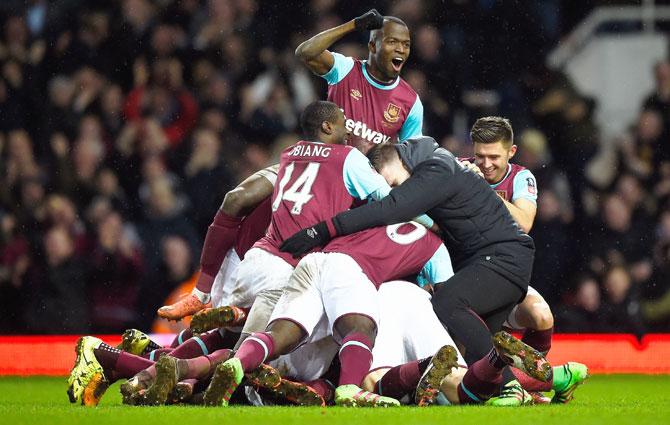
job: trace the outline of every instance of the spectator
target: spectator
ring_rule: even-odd
[[[605,298],[600,315],[600,319],[603,324],[603,331],[608,332],[619,332],[632,333],[638,336],[644,335],[645,329],[641,319],[640,304],[637,295],[637,291],[633,283],[632,278],[624,266],[617,266],[610,269],[605,275],[603,282],[603,286]]]
[[[0,1],[0,213],[3,232],[0,243],[0,290],[26,301],[8,306],[25,318],[0,323],[0,331],[70,332],[73,327],[68,311],[63,313],[64,327],[56,329],[58,303],[71,291],[79,291],[74,305],[101,306],[90,331],[120,332],[131,323],[150,325],[159,306],[181,277],[175,260],[167,267],[164,240],[179,238],[181,256],[193,267],[205,230],[227,187],[277,160],[277,151],[298,139],[298,112],[325,90],[322,79],[312,76],[293,54],[297,40],[366,12],[366,5],[334,0],[303,2],[260,2],[256,0],[127,0],[96,2]],[[625,264],[632,279],[627,297],[643,296],[642,310],[650,330],[667,332],[667,251],[670,203],[670,161],[668,108],[670,104],[670,61],[660,61],[649,75],[655,87],[643,104],[630,134],[603,141],[594,120],[595,102],[585,97],[567,75],[544,66],[546,48],[570,29],[554,17],[571,13],[571,23],[588,9],[550,0],[550,7],[496,2],[404,0],[379,3],[378,10],[404,18],[413,32],[412,52],[402,75],[423,98],[425,131],[461,157],[472,149],[463,129],[482,111],[509,116],[517,129],[518,163],[534,171],[539,185],[538,213],[533,235],[538,248],[533,282],[556,309],[567,298],[569,330],[602,330],[598,314],[633,304],[612,302],[610,291],[604,295],[601,310],[591,281],[576,292],[567,287],[577,272],[593,270],[615,293],[625,279],[609,271]],[[364,34],[361,39],[343,39],[336,50],[363,59],[367,54]],[[60,285],[76,272],[84,276],[69,287]],[[109,298],[116,287],[128,310]],[[44,324],[30,313],[47,311]]]
[[[165,237],[172,235],[178,235],[188,242],[191,252],[199,254],[201,240],[191,222],[185,213],[184,207],[179,202],[167,178],[161,177],[149,183],[149,198],[144,220],[139,229],[144,246],[144,252],[147,263],[147,275],[152,282],[145,282],[150,287],[154,284],[158,284],[155,280],[160,264],[160,245]],[[156,301],[163,301],[165,294]]]
[[[44,264],[31,270],[24,295],[26,299],[24,314],[24,319],[30,331],[42,333],[87,333],[90,328],[90,322],[88,312],[90,306],[86,295],[87,283],[87,272],[86,267],[79,258],[75,257],[75,248],[73,240],[68,230],[62,227],[53,227],[46,232],[44,236],[45,259]]]
[[[202,129],[195,132],[193,139],[193,150],[189,159],[185,166],[184,173],[186,177],[186,191],[192,203],[198,207],[193,210],[193,220],[199,234],[205,234],[212,218],[216,213],[226,192],[233,186],[232,179],[225,164],[221,161],[221,141],[213,131]]]
[[[602,327],[600,320],[601,296],[599,287],[597,282],[592,276],[586,275],[576,278],[576,285],[572,293],[567,295],[567,302],[562,306],[557,309],[555,316],[555,330],[558,332],[575,333],[585,333],[602,332]]]
[[[159,330],[174,330],[181,327],[165,326],[165,321],[159,319],[155,320],[157,306],[164,305],[164,301],[180,295],[190,293],[196,282],[196,262],[191,248],[187,240],[177,235],[167,234],[160,242],[160,262],[156,277],[152,280],[151,285],[144,288],[140,310],[143,316],[143,322],[147,328],[151,326]]]
[[[129,123],[135,130],[135,136],[143,139],[142,150],[154,154],[158,154],[169,148],[174,148],[179,145],[193,128],[197,120],[198,108],[194,98],[182,85],[182,64],[174,58],[158,59],[153,68],[152,80],[148,86],[140,85],[129,93],[124,110],[125,116]]]
[[[670,234],[665,234],[662,242],[658,244],[655,250],[654,262],[655,264],[654,273],[642,291],[645,298],[642,304],[642,312],[645,322],[650,329],[660,332],[667,331],[670,321]],[[670,212],[665,212],[663,220],[665,223],[666,233],[670,228]]]
[[[89,285],[91,317],[93,326],[103,332],[111,332],[133,326],[138,318],[136,313],[143,263],[138,247],[134,244],[133,239],[128,233],[133,231],[127,227],[118,212],[112,211],[97,224],[97,239],[94,247],[90,254],[91,262],[91,272],[89,276]]]
[[[562,213],[561,203],[553,190],[549,189],[544,189],[539,192],[538,205],[538,211],[534,226],[531,233],[537,247],[534,265],[535,272],[531,284],[551,303],[558,301],[565,289],[564,285],[569,279],[569,271],[574,260],[570,254],[575,250],[575,242],[570,236],[570,223]]]
[[[10,328],[14,324],[16,333],[24,330],[22,324],[22,303],[17,303],[17,300],[21,300],[21,293],[23,289],[24,277],[30,264],[28,240],[18,231],[16,218],[12,215],[0,210],[0,308],[3,312],[0,322],[0,329]]]
[[[622,198],[615,194],[611,194],[606,196],[602,204],[602,221],[594,223],[591,227],[591,242],[585,246],[584,257],[589,259],[591,269],[594,273],[602,275],[608,269],[613,266],[628,264],[636,282],[642,282],[649,278],[651,270],[651,256],[650,247],[653,243],[653,236],[644,229],[634,227],[632,220],[632,211]]]
[[[670,134],[669,122],[667,118],[670,113],[670,62],[664,60],[656,63],[653,70],[655,86],[654,90],[644,101],[642,107],[643,110],[652,110],[657,112],[663,117],[665,133]]]

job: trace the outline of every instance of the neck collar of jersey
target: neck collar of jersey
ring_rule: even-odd
[[[389,84],[383,84],[374,79],[367,71],[367,61],[362,61],[362,71],[365,78],[373,87],[383,90],[391,90],[397,87],[399,83],[400,79],[399,75],[395,80],[395,81]]]
[[[508,163],[508,167],[507,171],[501,180],[496,183],[489,185],[494,189],[508,177],[511,172],[512,168],[512,167],[511,163]]]

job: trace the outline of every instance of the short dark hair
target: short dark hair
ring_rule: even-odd
[[[334,122],[337,118],[337,112],[340,108],[334,103],[327,101],[318,100],[311,103],[302,111],[300,118],[300,122],[305,138],[312,140],[318,138],[320,129],[323,121]]]
[[[405,27],[409,29],[409,28],[405,22],[401,19],[397,17],[393,16],[384,16],[383,23],[384,24],[388,23],[386,22],[391,22]],[[383,28],[383,25],[381,29],[370,30],[370,41],[375,41],[377,37],[381,32]]]
[[[496,116],[489,116],[477,119],[470,132],[470,136],[473,143],[479,143],[490,144],[502,141],[505,146],[512,146],[514,136],[510,120],[505,118]]]
[[[395,147],[395,143],[381,143],[374,146],[368,151],[367,156],[371,164],[376,170],[380,170],[382,168],[387,164],[392,161],[396,158],[399,158],[399,155]]]

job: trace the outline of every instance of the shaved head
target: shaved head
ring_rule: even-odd
[[[383,28],[370,31],[370,41],[375,42],[382,35],[384,28],[388,26],[390,23],[394,23],[403,26],[409,30],[408,26],[402,19],[392,16],[384,16]]]

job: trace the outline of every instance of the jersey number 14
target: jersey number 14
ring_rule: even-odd
[[[290,182],[296,164],[292,161],[286,168],[283,177],[279,183],[277,195],[272,205],[273,212],[277,210],[282,201],[288,201],[293,203],[293,207],[290,209],[291,214],[298,215],[301,213],[303,206],[313,198],[313,194],[311,193],[311,189],[317,177],[320,167],[320,163],[311,162],[307,164],[306,168],[289,188],[285,190],[286,186]]]

